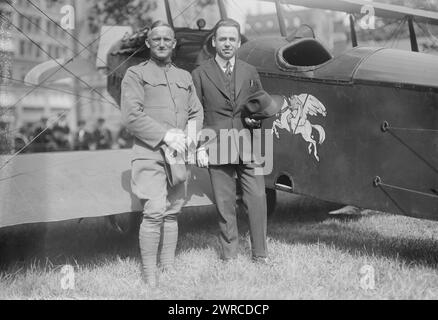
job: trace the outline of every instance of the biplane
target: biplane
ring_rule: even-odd
[[[438,56],[419,53],[413,21],[438,25],[438,13],[361,0],[276,0],[275,4],[281,33],[276,37],[257,37],[251,40],[242,35],[242,45],[238,54],[239,58],[255,66],[258,71],[265,91],[283,97],[281,110],[276,116],[263,122],[263,129],[271,133],[273,140],[273,170],[265,176],[268,205],[271,211],[275,208],[277,189],[341,204],[429,219],[438,219]],[[109,150],[20,155],[0,171],[0,227],[26,223],[55,221],[100,216],[109,216],[141,210],[140,204],[130,191],[130,150]],[[300,36],[295,32],[288,34],[284,20],[283,4],[301,5],[306,7],[342,11],[350,14],[352,47],[335,58],[317,38]],[[385,48],[357,46],[354,15],[360,15],[364,5],[373,7],[376,16],[408,20],[412,52]],[[144,44],[147,28],[124,37],[111,48],[107,56],[108,90],[116,102],[120,104],[120,85],[127,68],[147,59],[149,54]],[[212,29],[204,29],[205,21],[199,19],[196,29],[175,27],[177,42],[174,63],[189,71],[215,54],[211,45]],[[205,206],[214,204],[211,194],[208,171],[193,166],[188,188],[188,200],[186,206]],[[228,17],[222,0],[217,0],[221,18]],[[168,23],[173,24],[172,12],[169,3],[165,1]]]

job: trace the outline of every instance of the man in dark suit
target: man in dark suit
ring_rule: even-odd
[[[236,258],[238,249],[238,233],[235,207],[236,203],[236,176],[242,190],[242,200],[248,211],[252,252],[253,261],[266,262],[267,252],[266,237],[267,219],[265,185],[263,175],[257,175],[255,170],[260,164],[255,157],[252,147],[259,144],[260,135],[255,134],[255,129],[260,127],[260,122],[245,116],[243,107],[248,97],[261,89],[261,83],[256,68],[236,58],[237,51],[240,46],[240,25],[232,19],[226,19],[218,22],[214,29],[212,44],[216,49],[216,56],[201,65],[192,72],[193,81],[199,98],[204,107],[204,128],[215,132],[215,137],[204,144],[205,150],[201,147],[198,153],[198,165],[202,167],[208,166],[217,208],[219,213],[220,241],[222,250],[221,259],[228,260]]]

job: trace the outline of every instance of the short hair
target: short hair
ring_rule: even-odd
[[[174,36],[175,38],[175,32],[172,26],[169,24],[161,20],[156,20],[158,21],[153,22],[149,29],[147,33],[147,36],[148,38],[153,29],[159,27],[163,27],[161,26],[167,27],[171,29]]]
[[[236,20],[229,18],[225,19],[219,20],[213,29],[215,38],[217,34],[217,30],[221,27],[234,27],[237,29],[239,37],[240,37],[240,25]]]

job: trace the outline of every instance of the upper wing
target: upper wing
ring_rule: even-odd
[[[427,23],[431,24],[438,25],[438,13],[436,12],[410,8],[402,6],[381,3],[363,0],[329,0],[331,1],[323,0],[280,0],[281,3],[307,7],[310,8],[322,9],[338,11],[355,14],[361,14],[361,11],[364,6],[373,6],[375,16],[397,20],[410,16],[417,22]],[[273,3],[276,0],[265,0]]]

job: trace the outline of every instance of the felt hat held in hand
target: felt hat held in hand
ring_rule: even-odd
[[[186,181],[188,177],[188,174],[184,158],[183,156],[179,154],[174,150],[165,146],[164,145],[161,149],[164,156],[164,167],[168,182],[170,186],[174,186]]]
[[[279,112],[281,108],[283,103],[283,99],[279,96],[270,96],[265,90],[260,90],[250,95],[246,100],[246,103],[243,105],[244,109],[244,115],[256,120],[261,120],[272,117]]]

